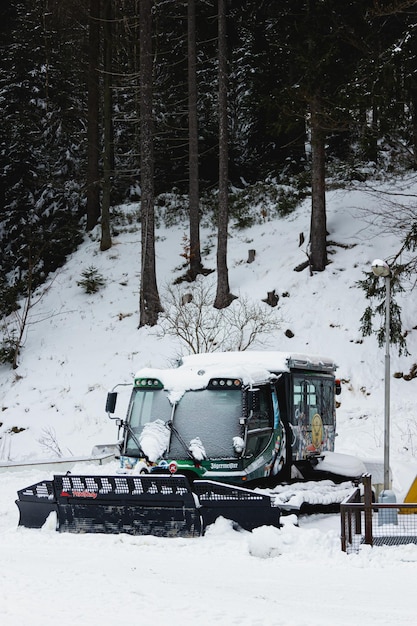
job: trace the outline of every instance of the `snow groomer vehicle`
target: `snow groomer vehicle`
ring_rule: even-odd
[[[223,515],[248,531],[265,523],[279,526],[280,510],[274,498],[274,488],[284,483],[330,479],[336,484],[356,475],[356,466],[349,467],[345,455],[334,454],[336,430],[336,397],[341,391],[340,381],[335,378],[336,364],[329,358],[294,353],[245,351],[239,352],[197,354],[184,357],[178,367],[163,369],[145,368],[138,371],[134,379],[131,397],[125,419],[114,417],[117,397],[116,388],[108,394],[106,408],[109,416],[116,420],[119,430],[118,455],[121,464],[116,475],[75,476],[69,473],[31,486],[17,493],[21,526],[41,527],[51,512],[57,516],[57,530],[77,532],[122,532],[144,534],[193,536],[202,534],[207,526]]]

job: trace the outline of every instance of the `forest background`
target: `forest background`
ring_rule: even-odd
[[[117,233],[117,206],[124,202],[137,203],[137,219],[142,223],[141,248],[136,259],[140,272],[140,325],[154,325],[162,308],[155,273],[155,210],[164,205],[165,220],[189,220],[189,237],[184,243],[185,281],[206,273],[199,238],[200,219],[210,219],[217,230],[217,292],[213,303],[216,308],[226,308],[234,298],[229,289],[227,269],[227,231],[229,219],[246,228],[255,217],[247,208],[263,197],[273,201],[277,215],[287,215],[307,196],[311,196],[311,223],[305,268],[324,272],[327,265],[326,188],[417,169],[417,3],[405,0],[163,0],[28,0],[3,3],[0,9],[0,102],[2,114],[0,137],[0,314],[3,320],[16,309],[22,296],[30,308],[34,291],[75,250],[87,232],[101,225],[101,251],[110,248]],[[3,321],[1,359],[15,364],[21,328],[11,332]],[[402,249],[416,249],[417,221],[406,211]],[[394,279],[415,270],[415,262],[401,266],[397,257],[389,259]],[[373,294],[371,282],[364,286]]]

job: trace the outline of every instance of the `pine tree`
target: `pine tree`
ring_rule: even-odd
[[[188,0],[187,5],[188,63],[188,116],[189,124],[188,128],[189,138],[189,209],[190,231],[190,260],[189,273],[191,280],[195,280],[198,274],[202,272],[200,241],[199,188],[199,168],[198,161],[199,157],[198,146],[197,78],[196,67],[196,31],[195,8],[195,0]]]
[[[30,271],[33,289],[52,271],[59,267],[81,239],[79,228],[83,207],[81,191],[85,158],[85,144],[80,137],[85,127],[83,77],[79,70],[80,50],[84,50],[84,33],[78,27],[80,14],[75,22],[71,3],[65,7],[53,4],[47,11],[44,3],[39,0],[29,3],[22,2],[15,5],[15,23],[3,49],[5,62],[0,73],[0,98],[3,104],[1,167],[5,200],[1,210],[1,267],[9,285],[18,291],[24,291],[26,279]]]
[[[226,0],[218,0],[218,34],[219,76],[218,81],[219,139],[219,179],[218,212],[217,259],[217,286],[214,307],[220,309],[229,306],[235,297],[230,292],[227,262],[228,212],[228,120],[227,97],[227,79],[228,75],[227,64],[226,23]]]
[[[90,0],[89,11],[88,69],[87,83],[88,95],[87,130],[87,187],[87,202],[86,206],[87,220],[87,230],[93,229],[99,220],[100,214],[100,176],[99,172],[100,150],[100,131],[99,127],[100,103],[99,68],[100,40],[100,10],[101,0]]]
[[[153,100],[152,95],[153,79],[152,42],[152,21],[151,17],[152,5],[151,0],[141,0],[140,5],[140,108],[141,130],[141,220],[141,273],[140,296],[140,317],[139,326],[149,325],[153,327],[157,322],[158,314],[162,309],[159,297],[156,278],[155,257],[154,189],[154,161],[153,138]]]

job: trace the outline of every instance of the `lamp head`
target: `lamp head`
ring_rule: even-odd
[[[380,259],[375,259],[372,263],[372,271],[375,276],[380,277],[386,277],[390,275],[390,269],[387,263],[384,261]]]

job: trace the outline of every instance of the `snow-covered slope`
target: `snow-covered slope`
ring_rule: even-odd
[[[130,224],[115,237],[113,248],[100,254],[96,238],[88,238],[62,269],[56,272],[38,303],[31,310],[27,334],[18,369],[12,372],[6,365],[0,367],[1,410],[1,460],[25,460],[57,455],[88,455],[95,444],[115,441],[116,429],[104,412],[106,392],[119,382],[130,382],[137,370],[143,367],[165,367],[186,349],[170,336],[160,337],[157,328],[138,328],[138,299],[140,260],[140,231]],[[338,416],[337,451],[382,459],[384,398],[384,350],[378,347],[375,337],[362,338],[358,327],[367,302],[356,283],[369,271],[373,258],[388,258],[400,248],[397,232],[378,217],[384,196],[354,189],[329,191],[327,197],[330,264],[325,272],[309,275],[308,269],[298,273],[293,269],[306,259],[305,248],[298,245],[301,231],[308,239],[310,208],[308,200],[289,217],[260,223],[246,230],[230,229],[229,250],[229,274],[232,292],[259,302],[274,288],[279,297],[280,329],[267,339],[266,349],[328,355],[336,361],[343,388]],[[391,377],[392,463],[414,462],[417,443],[417,420],[415,405],[417,381]],[[187,224],[167,227],[161,226],[157,234],[157,269],[160,292],[181,273],[183,238],[187,233]],[[400,302],[410,355],[399,357],[395,348],[391,349],[391,371],[407,373],[417,358],[417,336],[415,314],[415,293],[405,293]],[[93,265],[106,279],[106,286],[96,294],[87,295],[78,284],[82,271]],[[215,268],[214,232],[206,228],[202,232],[202,247],[211,249],[204,261],[206,267]],[[380,191],[411,192],[417,183],[410,179],[392,184],[380,184]],[[248,248],[257,250],[254,263],[247,263]],[[287,338],[286,330],[291,330],[294,336]],[[125,408],[120,402],[118,409],[122,414]],[[204,281],[214,281],[213,274]],[[124,207],[126,213],[134,207]]]

